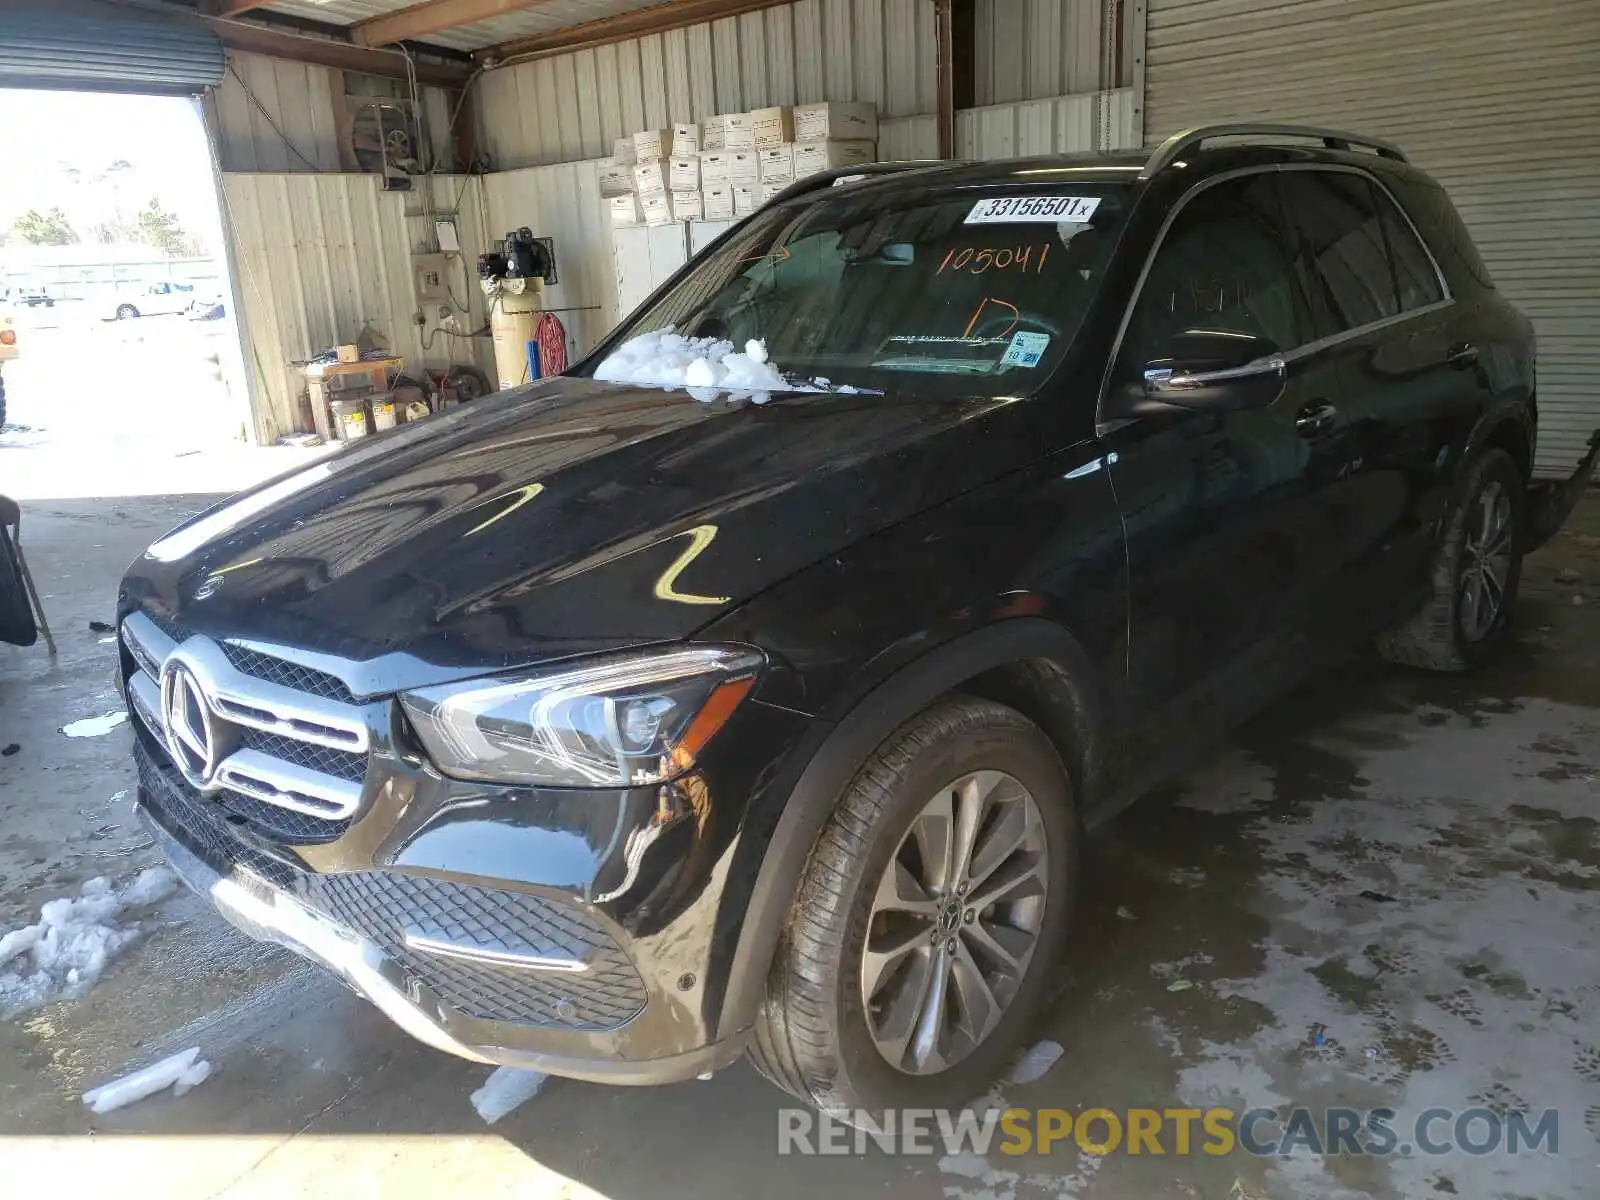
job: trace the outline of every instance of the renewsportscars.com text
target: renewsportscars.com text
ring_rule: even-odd
[[[1256,1156],[1285,1156],[1302,1150],[1321,1155],[1404,1156],[1555,1154],[1559,1149],[1559,1113],[1551,1108],[1535,1114],[1518,1111],[1503,1114],[1479,1107],[1458,1110],[1436,1107],[1402,1119],[1393,1109],[1251,1109],[1240,1113],[1228,1108],[1088,1109],[1078,1112],[1057,1108],[986,1110],[904,1109],[887,1111],[878,1122],[867,1112],[832,1114],[794,1107],[778,1110],[777,1148],[780,1155],[862,1155],[873,1149],[894,1155],[1047,1154],[1070,1146],[1092,1155],[1228,1155],[1239,1151]]]

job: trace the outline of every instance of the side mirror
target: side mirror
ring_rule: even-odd
[[[1162,355],[1146,364],[1143,370],[1143,402],[1198,411],[1234,411],[1265,407],[1281,396],[1287,381],[1287,363],[1271,340],[1249,334],[1215,330],[1188,330],[1173,337],[1163,349]]]

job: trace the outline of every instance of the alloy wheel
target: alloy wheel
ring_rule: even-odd
[[[1049,882],[1047,834],[1037,802],[1021,781],[1002,771],[982,770],[964,775],[938,791],[918,813],[890,859],[874,894],[861,967],[861,992],[869,1031],[880,1054],[896,1069],[924,1076],[941,1072],[971,1054],[995,1029],[1028,971],[1042,928]]]
[[[1483,488],[1469,510],[1459,586],[1459,616],[1462,635],[1470,642],[1481,642],[1493,629],[1503,610],[1512,561],[1514,533],[1511,498],[1499,481],[1491,481]]]

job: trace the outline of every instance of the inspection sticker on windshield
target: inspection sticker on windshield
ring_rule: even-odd
[[[1011,196],[986,199],[976,203],[965,219],[964,224],[1003,223],[1087,223],[1100,203],[1099,198],[1049,195],[1045,196]]]
[[[1000,365],[1030,368],[1036,366],[1041,360],[1051,340],[1048,334],[1023,331],[1014,334],[1006,351],[1000,361]]]

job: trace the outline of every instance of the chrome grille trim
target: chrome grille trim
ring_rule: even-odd
[[[144,670],[153,677],[159,678],[161,666],[177,648],[177,642],[164,632],[144,613],[136,612],[129,615],[123,622],[121,633],[124,643]]]
[[[129,678],[127,690],[132,711],[158,740],[163,738],[163,734],[160,716],[160,700],[159,687],[149,673],[141,671]]]
[[[334,820],[344,819],[354,814],[360,803],[362,786],[271,757],[252,748],[236,751],[220,764],[217,777],[221,785],[261,801],[308,815]]]
[[[149,730],[167,757],[160,678],[165,667],[175,660],[184,664],[199,683],[216,718],[233,725],[338,751],[364,754],[370,749],[371,736],[364,707],[304,692],[247,674],[235,667],[219,643],[202,635],[190,636],[180,643],[163,631],[147,614],[135,611],[124,620],[120,636],[139,668],[129,676],[126,689],[132,711]],[[260,802],[330,822],[348,819],[359,809],[365,782],[343,778],[245,746],[223,758],[205,791],[228,790]]]
[[[215,641],[194,636],[179,646],[172,657],[187,664],[202,684],[217,716],[234,723],[342,750],[362,752],[369,748],[369,732],[361,708],[295,691],[284,686],[242,674],[230,662]]]

